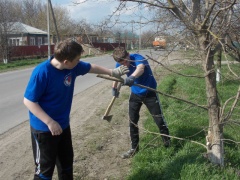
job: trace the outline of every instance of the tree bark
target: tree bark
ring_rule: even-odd
[[[214,55],[211,49],[207,49],[208,45],[207,42],[208,42],[205,35],[202,35],[199,39],[200,48],[201,48],[202,65],[205,72],[205,74],[209,74],[205,77],[206,89],[208,108],[209,126],[208,130],[208,134],[206,138],[207,144],[207,156],[210,161],[214,164],[217,164],[221,166],[224,166],[224,147],[222,139],[223,139],[223,127],[221,123],[220,125],[220,107],[219,100],[217,95],[216,80],[216,75],[214,67],[213,55]]]

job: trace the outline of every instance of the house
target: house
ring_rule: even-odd
[[[14,22],[10,23],[1,24],[0,30],[5,34],[5,42],[9,43],[2,43],[6,46],[3,48],[0,47],[0,57],[3,57],[3,59],[10,60],[29,58],[38,57],[45,57],[49,54],[48,43],[48,33],[44,31],[19,22]],[[83,45],[86,49],[86,55],[95,54],[95,48],[97,53],[101,52],[110,51],[119,46],[125,46],[125,43],[120,41],[116,43],[116,39],[115,35],[111,32],[106,33],[101,35],[92,33],[86,34],[79,34],[77,31],[75,34],[63,35],[62,39],[71,38],[77,41]],[[55,41],[55,37],[51,37],[52,42],[50,48],[50,53],[53,53]],[[4,32],[4,28],[6,31]]]
[[[22,23],[20,22],[14,22],[12,23],[8,23],[8,29],[7,33],[8,39],[8,44],[11,46],[34,46],[47,45],[48,41],[48,33],[39,29],[38,29]]]
[[[100,43],[115,43],[115,38],[114,34],[111,34],[107,33],[109,34],[100,35],[96,33],[91,33],[79,34],[75,33],[77,34],[71,34],[67,36],[63,37],[66,38],[68,38],[69,37],[77,39],[79,43],[80,42],[82,44]]]
[[[19,22],[9,22],[5,23],[1,23],[0,26],[0,31],[2,35],[0,40],[1,44],[0,49],[0,61],[2,58],[4,62],[7,61],[12,60],[29,58],[38,57],[46,57],[48,54],[48,33],[44,31]],[[53,52],[54,45],[53,44],[50,46],[51,52]]]

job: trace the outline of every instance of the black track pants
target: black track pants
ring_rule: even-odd
[[[139,117],[140,117],[139,114],[142,104],[144,103],[148,109],[152,116],[159,129],[160,133],[163,134],[169,135],[169,130],[165,121],[164,118],[160,104],[160,101],[157,94],[153,95],[155,96],[147,97],[141,97],[132,93],[131,93],[129,101],[129,111],[130,125],[129,123],[130,129],[130,134],[132,149],[134,149],[138,148],[139,138],[139,130],[137,126],[138,125]]]
[[[59,180],[72,180],[73,178],[73,151],[71,135],[70,127],[69,127],[64,130],[62,134],[57,136],[52,136],[50,132],[46,133],[40,133],[32,132],[32,137],[31,135],[32,141],[32,146],[35,163],[36,166],[35,171],[34,179],[36,180],[40,179],[51,180],[54,170],[55,165],[57,165],[58,174]]]

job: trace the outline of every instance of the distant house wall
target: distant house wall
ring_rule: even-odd
[[[24,58],[30,58],[43,57],[47,57],[48,55],[48,45],[43,45],[39,46],[14,46],[10,47],[9,61],[10,60],[12,60]],[[121,47],[125,47],[125,43],[92,43],[93,48],[96,48],[102,51],[111,51],[115,48],[121,46]],[[51,45],[51,54],[53,54],[54,50],[54,45]]]
[[[43,45],[39,46],[12,46],[10,52],[10,60],[12,60],[22,58],[27,58],[46,57],[48,56],[48,45]],[[55,45],[51,45],[50,47],[51,51],[51,54],[53,54],[54,46]]]
[[[47,45],[48,41],[48,39],[47,35],[35,34],[28,34],[26,35],[17,34],[13,35],[8,35],[8,42],[10,46],[34,46]]]
[[[105,51],[110,51],[117,47],[125,47],[125,43],[93,43],[91,44],[95,47],[93,48],[100,48],[100,50]]]
[[[92,34],[82,35],[78,34],[80,35],[75,35],[77,39],[78,37],[80,41],[80,43],[88,44],[95,43],[112,43],[116,42],[114,37],[110,36],[100,36],[96,34]]]

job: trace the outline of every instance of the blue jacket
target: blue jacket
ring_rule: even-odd
[[[57,69],[50,64],[50,59],[43,62],[36,67],[33,71],[28,84],[25,92],[24,97],[33,102],[37,102],[46,113],[54,120],[58,122],[63,129],[67,128],[70,124],[70,118],[69,120],[74,89],[74,85],[76,77],[80,75],[83,75],[89,72],[91,65],[88,63],[80,61],[77,66],[70,70],[65,69],[61,70]],[[30,124],[32,128],[39,131],[48,132],[50,131],[45,123],[44,123],[33,114],[29,111],[30,120]]]
[[[145,65],[144,72],[141,76],[135,79],[134,84],[140,84],[151,88],[156,89],[157,85],[156,81],[153,75],[152,71],[148,62],[144,57],[139,54],[130,54],[130,60],[132,60],[130,63],[129,69],[129,73],[126,75],[129,76],[135,71],[137,66],[141,64],[143,64]],[[131,88],[132,93],[139,95],[144,96],[148,93],[149,90],[146,89],[141,87],[136,86],[132,85]],[[122,64],[118,63],[117,62],[116,67],[118,67]]]

